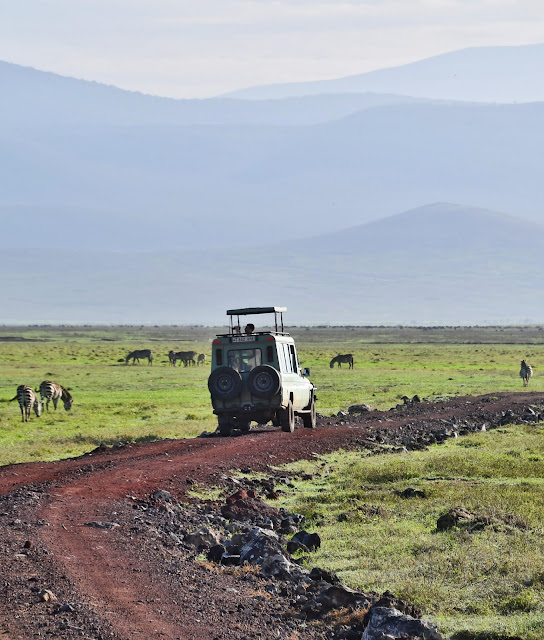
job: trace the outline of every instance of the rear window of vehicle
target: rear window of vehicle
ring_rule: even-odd
[[[234,369],[240,373],[250,371],[261,364],[262,358],[261,353],[261,349],[234,349],[228,351],[228,366]]]

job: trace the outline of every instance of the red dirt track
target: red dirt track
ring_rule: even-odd
[[[27,640],[32,637],[142,639],[168,638],[189,640],[239,638],[278,638],[281,598],[255,599],[259,584],[215,571],[201,564],[183,558],[154,540],[152,525],[145,522],[145,513],[134,510],[139,499],[146,499],[158,489],[166,490],[179,500],[187,499],[186,492],[195,483],[212,486],[223,484],[233,468],[266,471],[287,462],[337,450],[367,446],[369,436],[377,432],[405,433],[410,429],[469,416],[491,426],[507,409],[520,416],[525,407],[544,405],[544,394],[525,392],[470,398],[455,398],[441,404],[424,403],[390,412],[371,412],[360,417],[319,419],[316,430],[298,428],[291,434],[265,427],[240,437],[165,441],[112,448],[101,448],[79,458],[47,463],[21,464],[0,468],[0,556],[2,560],[2,588],[0,592],[0,639]],[[59,612],[37,597],[43,587],[57,594],[58,604],[71,604],[72,613]],[[315,629],[293,628],[293,638],[322,638]],[[119,523],[110,530],[86,525],[94,521]],[[142,516],[135,525],[134,515]]]

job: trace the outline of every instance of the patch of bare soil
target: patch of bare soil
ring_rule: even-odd
[[[232,477],[232,469],[267,472],[273,480],[260,486],[252,485],[256,500],[274,492],[275,466],[343,448],[372,448],[378,452],[384,443],[400,449],[420,449],[451,436],[511,423],[537,421],[544,403],[544,395],[526,392],[450,399],[440,403],[414,403],[386,412],[371,411],[360,415],[319,419],[316,430],[297,428],[292,435],[264,426],[241,437],[165,441],[112,448],[102,447],[82,457],[50,463],[21,464],[0,468],[0,639],[25,640],[32,638],[152,639],[219,640],[230,638],[276,638],[309,639],[350,637],[349,622],[337,615],[304,615],[302,603],[307,603],[311,585],[301,589],[300,584],[288,577],[263,575],[258,565],[226,566],[204,559],[210,545],[189,543],[188,534],[204,527],[235,533],[219,503],[198,501],[187,495],[192,486],[222,486],[232,491],[241,488]],[[241,530],[276,522],[286,515],[267,511],[250,513]]]

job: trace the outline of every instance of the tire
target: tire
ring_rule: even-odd
[[[253,395],[260,398],[269,398],[277,394],[280,388],[280,379],[278,371],[273,367],[269,365],[261,365],[251,371],[247,379],[247,385],[250,392]]]
[[[248,433],[249,433],[251,426],[251,422],[249,421],[245,422],[243,422],[239,424],[239,428],[241,432],[245,434]]]
[[[239,373],[229,367],[220,367],[212,372],[208,379],[208,386],[211,396],[223,400],[229,400],[239,395],[242,388],[242,380]]]
[[[232,425],[229,423],[219,423],[218,425],[219,431],[221,436],[228,437],[231,435],[232,429]]]
[[[281,410],[280,419],[281,423],[281,427],[284,432],[293,432],[295,427],[295,416],[292,402],[290,399],[286,408],[286,409]]]
[[[303,427],[307,428],[311,428],[312,429],[316,427],[316,414],[315,399],[312,395],[312,398],[310,408],[310,412],[302,414]]]

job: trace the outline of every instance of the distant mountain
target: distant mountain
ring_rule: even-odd
[[[337,79],[321,81],[266,85],[229,92],[226,96],[254,100],[278,99],[287,97],[362,92],[390,93],[429,98],[466,101],[513,103],[544,101],[544,85],[536,79],[541,77],[544,66],[544,44],[519,46],[474,47],[442,54],[405,65]]]
[[[94,82],[72,78],[0,61],[0,86],[2,90],[0,105],[0,122],[5,126],[23,126],[32,129],[46,125],[123,127],[134,126],[241,125],[273,125],[290,126],[310,125],[336,119],[364,109],[382,105],[421,102],[421,100],[402,96],[361,93],[319,96],[307,96],[251,102],[229,98],[197,99],[181,100],[148,95]]]
[[[16,247],[165,250],[179,247],[228,246],[297,239],[367,222],[432,201],[468,202],[493,210],[502,210],[541,222],[544,191],[540,168],[544,136],[544,104],[496,105],[419,103],[371,107],[341,119],[311,126],[189,125],[151,125],[46,124],[34,120],[31,126],[9,126],[0,120],[0,214],[2,218],[1,248]]]
[[[544,227],[516,218],[473,207],[436,203],[378,221],[297,242],[256,245],[250,247],[188,250],[185,246],[174,252],[95,252],[66,250],[4,251],[0,263],[0,286],[4,323],[84,323],[219,324],[224,322],[224,309],[240,306],[283,304],[289,307],[289,321],[294,324],[483,324],[542,322],[544,315],[544,284],[539,276],[544,270]]]

